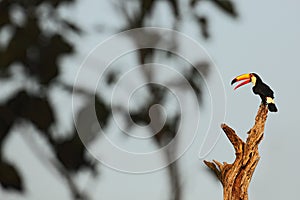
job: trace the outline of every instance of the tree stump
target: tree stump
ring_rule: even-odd
[[[242,139],[236,134],[234,130],[227,125],[222,123],[221,127],[230,141],[234,148],[236,157],[234,162],[231,164],[224,162],[223,164],[215,160],[212,162],[204,161],[205,164],[215,173],[217,177],[223,185],[223,196],[224,200],[248,200],[248,189],[252,176],[260,158],[258,148],[258,146],[261,141],[263,137],[265,124],[267,118],[268,110],[267,105],[261,104],[257,113],[254,126],[249,130],[246,142],[242,141]]]

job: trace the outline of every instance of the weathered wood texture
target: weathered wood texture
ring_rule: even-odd
[[[223,186],[223,196],[224,200],[248,200],[248,189],[252,176],[260,158],[258,148],[258,146],[263,137],[265,124],[267,118],[268,110],[266,105],[261,104],[255,119],[255,123],[248,133],[248,136],[246,142],[242,141],[242,139],[236,134],[234,130],[225,124],[222,124],[221,127],[230,141],[234,148],[236,157],[234,162],[231,164],[224,162],[223,164],[215,160],[213,162],[203,161],[216,175],[222,184]]]

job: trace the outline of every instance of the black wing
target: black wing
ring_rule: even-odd
[[[268,97],[274,98],[274,93],[270,87],[264,83],[262,83],[253,87],[253,92],[256,94],[260,95],[261,97],[264,96],[265,98]]]

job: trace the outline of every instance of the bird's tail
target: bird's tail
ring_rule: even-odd
[[[268,108],[270,112],[277,112],[278,110],[275,104],[276,103],[268,103]]]

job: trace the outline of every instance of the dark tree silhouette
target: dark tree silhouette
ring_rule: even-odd
[[[77,3],[73,0],[17,0],[1,0],[0,5],[0,31],[8,31],[9,37],[6,43],[0,43],[0,79],[8,82],[13,80],[14,68],[20,69],[25,76],[32,80],[33,88],[24,88],[16,90],[12,95],[7,95],[4,100],[0,102],[0,183],[3,188],[23,192],[26,188],[26,180],[23,179],[22,174],[18,167],[11,163],[9,158],[4,154],[3,147],[6,140],[11,133],[11,129],[15,126],[20,126],[24,123],[31,123],[37,130],[35,134],[39,134],[45,140],[56,157],[54,161],[49,162],[66,179],[66,183],[75,199],[85,199],[89,196],[79,190],[73,179],[73,175],[83,169],[87,169],[96,174],[95,163],[87,153],[74,127],[72,133],[66,133],[67,137],[53,137],[56,133],[51,127],[57,123],[54,109],[49,96],[50,89],[56,87],[62,88],[70,94],[74,89],[60,78],[62,68],[60,60],[63,56],[74,56],[74,45],[64,37],[64,32],[71,32],[79,35],[84,34],[79,24],[61,18],[57,11],[62,6],[66,6]],[[114,6],[124,14],[121,20],[126,19],[126,26],[120,28],[114,32],[147,26],[146,20],[153,17],[152,14],[159,0],[141,0],[134,3],[138,4],[138,9],[128,9],[127,4],[131,1],[121,1]],[[141,109],[130,114],[135,122],[149,124],[148,109],[155,104],[163,104],[166,98],[165,89],[152,85],[148,85],[151,96]],[[197,7],[204,1],[196,0],[190,0],[189,8],[191,12],[187,14],[193,15],[195,25],[199,27],[200,32],[205,39],[210,37],[208,17],[197,12]],[[171,140],[176,134],[178,121],[181,119],[178,113],[169,119],[161,131],[154,138],[155,143],[160,146]],[[95,95],[97,116],[100,124],[105,127],[111,115],[111,108],[105,102],[103,96]],[[169,165],[170,184],[173,192],[171,199],[181,199],[179,173],[176,163]],[[237,17],[237,12],[232,1],[214,0],[210,2],[223,12],[232,17]],[[201,102],[202,89],[198,82],[202,77],[193,73],[193,66],[184,73]],[[177,23],[181,20],[183,13],[178,0],[165,0],[170,6],[174,20],[174,29],[177,29]],[[137,52],[137,58],[140,64],[151,62],[156,54],[163,53],[153,49],[142,49]],[[42,25],[45,19],[50,20],[58,29],[54,31]],[[107,75],[107,84],[113,84],[116,79],[116,73],[112,72]],[[203,74],[207,74],[209,66],[205,61],[199,61],[199,66],[202,66]],[[79,95],[91,96],[90,92],[77,88]],[[173,55],[166,52],[165,56],[171,59]],[[168,160],[173,152],[166,152]],[[86,105],[79,113],[85,109],[90,105]],[[43,8],[43,16],[39,10]],[[16,12],[19,17],[13,17]]]

